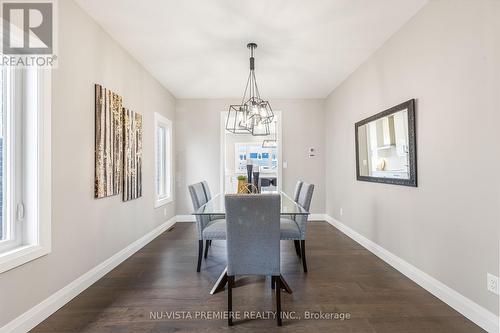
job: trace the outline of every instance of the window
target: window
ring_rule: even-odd
[[[173,200],[172,189],[172,122],[158,113],[155,113],[155,207],[161,206]]]
[[[6,167],[4,164],[6,160],[5,156],[6,148],[5,150],[6,141],[3,139],[6,135],[6,116],[5,109],[3,106],[5,99],[4,82],[5,80],[3,70],[0,76],[0,242],[6,239],[6,222],[4,216],[4,194],[6,191],[6,179]]]
[[[254,142],[247,143],[235,142],[235,168],[236,174],[247,174],[247,163],[250,159],[253,165],[258,165],[263,172],[276,172],[277,168],[277,147],[262,147],[262,140],[258,143]]]
[[[39,257],[50,252],[50,129],[50,71],[32,68],[25,69],[1,67],[0,80],[0,216],[0,273]]]

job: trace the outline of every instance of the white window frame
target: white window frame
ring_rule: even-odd
[[[155,167],[154,185],[155,193],[155,198],[154,207],[157,208],[173,201],[174,197],[173,192],[173,160],[172,156],[173,144],[173,131],[172,122],[168,119],[160,114],[155,112],[154,117],[154,145]],[[158,187],[157,176],[159,172],[158,167],[159,163],[158,158],[158,130],[159,126],[165,128],[165,139],[164,143],[166,151],[163,162],[165,166],[164,185],[167,190],[167,194],[163,196],[158,196]]]
[[[22,144],[22,170],[17,170],[12,167],[15,163],[12,157],[7,161],[9,164],[7,172],[18,172],[14,177],[22,177],[21,188],[16,188],[16,197],[22,192],[22,209],[18,206],[19,200],[7,202],[8,216],[14,220],[16,230],[14,240],[9,246],[0,247],[0,273],[7,271],[51,252],[51,73],[49,69],[37,69],[33,68],[9,77],[14,78],[15,96],[9,96],[10,100],[16,102],[6,107],[13,108],[12,114],[19,114],[22,110],[23,118],[22,130],[15,134],[16,145]],[[9,71],[21,71],[18,69],[5,69]],[[8,181],[12,187],[10,174]]]
[[[20,150],[18,146],[22,141],[22,137],[20,121],[22,120],[21,114],[22,94],[17,93],[22,89],[23,81],[23,77],[14,71],[9,69],[2,69],[1,74],[3,77],[2,95],[5,91],[2,108],[7,112],[3,116],[3,120],[5,125],[4,142],[4,161],[6,169],[3,170],[4,176],[4,187],[5,193],[3,193],[4,204],[3,209],[3,218],[7,220],[4,226],[3,233],[6,239],[0,241],[0,253],[6,252],[17,247],[21,244],[22,236],[22,224],[16,222],[16,212],[22,190],[21,185],[22,169]]]

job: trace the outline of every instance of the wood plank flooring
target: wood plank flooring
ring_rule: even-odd
[[[461,333],[483,332],[480,328],[325,222],[311,222],[308,228],[307,255],[309,273],[303,273],[301,264],[296,255],[292,241],[282,242],[282,273],[293,290],[293,294],[282,293],[282,309],[302,319],[285,319],[281,328],[277,327],[274,319],[236,320],[234,327],[228,327],[225,319],[206,320],[194,317],[201,311],[226,311],[227,298],[226,291],[210,296],[209,291],[225,266],[225,241],[213,241],[208,259],[203,261],[201,273],[196,273],[197,246],[195,223],[177,223],[172,230],[163,234],[131,257],[32,330],[39,333],[78,332],[115,333],[168,332],[211,332],[230,331],[253,332],[289,332],[414,333],[446,332]],[[275,304],[269,277],[239,277],[236,281],[237,286],[233,291],[233,310],[238,311],[274,311]],[[310,313],[342,313],[351,315],[349,320],[304,319],[306,311]],[[193,318],[167,319],[166,315],[172,311],[186,311],[184,316],[190,313]],[[151,319],[151,312],[164,317],[160,319]]]

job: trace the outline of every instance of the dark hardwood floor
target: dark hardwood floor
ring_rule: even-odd
[[[311,222],[308,228],[307,251],[309,273],[303,273],[301,264],[296,255],[293,242],[282,242],[282,273],[293,290],[293,294],[282,293],[282,311],[294,312],[294,317],[301,316],[300,320],[284,319],[282,328],[277,327],[274,319],[236,320],[234,327],[227,327],[227,321],[223,319],[207,320],[194,318],[201,311],[226,311],[227,298],[226,291],[210,296],[209,291],[225,266],[225,242],[213,241],[207,261],[203,261],[201,273],[196,273],[197,245],[195,223],[179,223],[170,231],[163,234],[146,246],[36,327],[32,332],[104,332],[108,333],[129,332],[217,332],[222,331],[263,332],[281,331],[294,332],[384,332],[411,333],[437,332],[470,333],[483,331],[477,326],[331,226],[323,222]],[[274,295],[270,286],[270,278],[258,277],[241,277],[236,279],[236,287],[233,291],[233,310],[238,311],[274,311]],[[342,313],[351,315],[349,320],[335,320],[331,319],[309,320],[303,319],[306,312],[315,313]],[[166,314],[172,311],[186,311],[192,315],[193,319],[167,319]],[[163,314],[163,319],[151,319],[151,312],[158,315]]]

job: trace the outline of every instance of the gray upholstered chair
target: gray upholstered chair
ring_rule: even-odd
[[[300,193],[301,188],[303,184],[303,182],[304,181],[301,180],[297,181],[294,192],[293,199],[296,202],[298,202],[298,200]],[[294,244],[297,255],[300,257],[300,245],[299,240],[294,240]],[[294,220],[294,216],[287,216],[286,219],[290,220]]]
[[[303,182],[304,181],[300,180],[298,182],[297,180],[296,186],[294,191],[293,200],[298,203],[298,199],[300,194],[301,187],[302,189]],[[298,256],[300,257],[300,245],[299,240],[294,240],[294,244],[297,255]],[[290,216],[286,218],[293,220],[295,219],[294,216]]]
[[[303,181],[301,180],[299,180],[296,185],[294,192],[294,196],[293,199],[296,203],[297,202],[299,197],[301,188],[303,184]]]
[[[228,286],[228,324],[232,326],[232,291],[235,275],[263,275],[272,277],[272,285],[276,287],[277,317],[278,325],[281,326],[281,301],[280,248],[280,196],[276,194],[262,194],[260,195],[226,195],[225,200],[227,236],[227,264]]]
[[[202,183],[207,201],[207,202],[212,199],[211,192],[207,181],[202,181]],[[219,219],[223,219],[226,217],[223,215],[211,215],[211,219],[214,220]],[[209,241],[209,245],[211,242],[212,241]],[[206,259],[206,254],[205,257]]]
[[[281,240],[293,240],[297,254],[302,260],[304,272],[307,272],[307,267],[305,249],[305,245],[307,221],[307,215],[296,215],[295,217],[289,218],[281,218],[280,228],[281,230]],[[295,201],[305,209],[309,211],[314,189],[314,185],[303,182],[300,187],[299,193]],[[296,187],[299,187],[298,183]]]
[[[197,268],[197,272],[200,272],[200,270],[203,252],[203,241],[206,240],[205,249],[205,253],[204,257],[206,258],[208,253],[208,248],[212,240],[226,240],[226,221],[218,216],[204,216],[196,215],[197,231],[198,234],[199,246]],[[194,184],[188,186],[194,210],[197,211],[202,206],[209,201],[211,197],[209,188],[207,183],[205,181]]]
[[[300,194],[300,190],[302,186],[303,182],[304,181],[301,180],[297,181],[294,192],[293,199],[296,203],[298,200],[298,198]],[[293,219],[293,216],[287,216],[288,219]],[[297,254],[299,254],[298,252]]]

